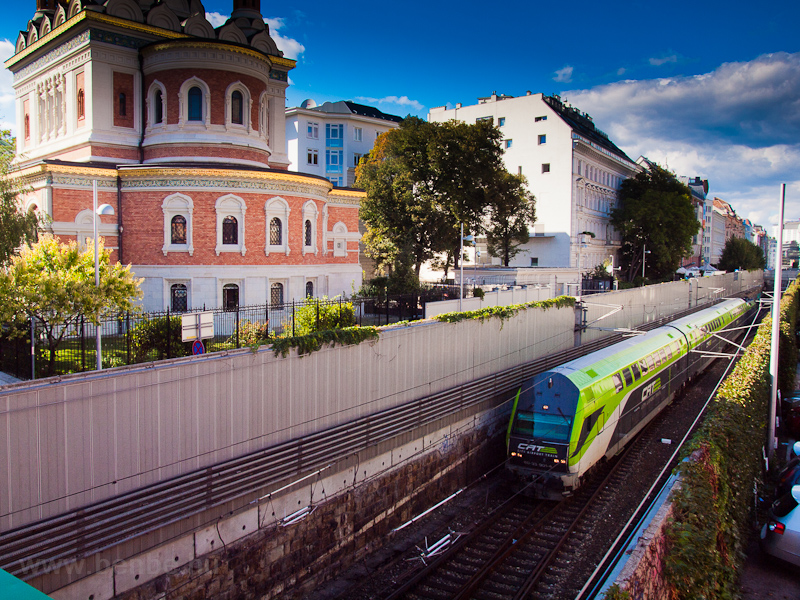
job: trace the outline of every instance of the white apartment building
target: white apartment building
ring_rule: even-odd
[[[319,175],[328,179],[337,187],[352,187],[355,181],[355,168],[361,158],[371,150],[378,135],[399,126],[401,117],[384,113],[376,108],[348,101],[326,102],[318,107],[313,100],[307,99],[298,107],[286,109],[286,136],[290,171]]]
[[[508,171],[526,176],[530,190],[536,197],[536,221],[529,241],[509,266],[579,268],[584,271],[590,270],[618,252],[621,244],[619,234],[610,226],[610,212],[618,202],[618,191],[623,180],[634,175],[640,168],[601,131],[594,126],[591,118],[557,96],[550,97],[529,92],[524,96],[517,97],[495,94],[478,100],[477,105],[433,108],[427,117],[431,121],[461,120],[467,123],[491,119],[503,132],[504,162]]]

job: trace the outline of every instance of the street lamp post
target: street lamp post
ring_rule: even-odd
[[[776,416],[778,408],[777,402],[778,390],[779,339],[780,331],[780,304],[782,292],[782,251],[784,220],[785,198],[785,184],[782,184],[779,208],[779,216],[777,234],[777,245],[778,251],[776,255],[775,274],[773,293],[773,301],[771,313],[771,346],[769,370],[771,379],[770,400],[770,409],[768,425],[767,455],[769,460],[773,458],[776,447]]]
[[[646,244],[643,244],[643,258],[642,273],[643,281],[645,278],[645,267],[646,255],[652,252],[646,250]]]
[[[98,231],[98,217],[102,215],[115,215],[112,205],[106,204],[98,205],[97,181],[93,180],[93,226],[95,281],[96,289],[100,286],[99,270]],[[102,354],[101,325],[98,314],[98,322],[96,326],[96,370],[102,370]]]
[[[460,283],[459,306],[459,312],[462,312],[463,298],[464,289],[463,286],[463,255],[464,241],[472,242],[474,238],[471,234],[464,237],[464,227],[462,222],[460,228],[460,251],[459,255],[460,275]]]

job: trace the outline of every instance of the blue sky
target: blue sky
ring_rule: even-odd
[[[475,103],[477,97],[491,94],[558,93],[585,112],[633,159],[643,154],[680,174],[710,179],[710,193],[731,203],[740,215],[768,227],[777,221],[780,182],[787,183],[787,219],[800,219],[800,36],[796,31],[800,18],[800,3],[783,1],[768,6],[739,3],[677,1],[666,4],[609,1],[605,2],[535,3],[518,1],[442,3],[415,0],[394,4],[356,0],[346,3],[312,0],[293,5],[262,2],[262,12],[280,49],[298,61],[287,94],[287,106],[295,106],[308,97],[317,101],[349,99],[371,104],[391,114],[425,116],[432,106]],[[4,59],[13,52],[13,43],[35,10],[35,0],[21,0],[6,7],[0,31],[0,55]],[[13,93],[7,72],[0,75],[0,122],[13,127]],[[204,5],[212,23],[223,23],[232,8],[232,0],[205,0]]]

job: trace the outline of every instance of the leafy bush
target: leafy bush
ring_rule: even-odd
[[[771,338],[771,318],[762,321],[755,338],[733,371],[719,389],[702,427],[692,439],[686,451],[694,459],[681,463],[682,485],[675,493],[673,503],[674,516],[668,527],[669,549],[665,559],[665,575],[675,591],[674,598],[738,598],[737,569],[741,562],[749,524],[749,509],[752,503],[753,483],[759,478],[770,396],[769,369]],[[794,333],[797,319],[799,282],[795,281],[784,296],[781,305],[779,384],[785,393],[793,390],[797,351]]]
[[[258,322],[253,322],[246,320],[239,322],[239,346],[256,346],[265,342],[270,336],[270,332],[269,323],[262,324]],[[236,331],[227,339],[226,344],[232,347],[236,347]]]
[[[485,297],[485,293],[483,289],[479,287],[475,287],[473,290],[473,297],[479,298],[483,299]]]
[[[130,338],[132,359],[135,363],[151,360],[162,360],[169,356],[174,357],[187,356],[191,354],[191,343],[182,343],[182,325],[180,316],[169,317],[169,329],[167,316],[141,322],[131,329],[129,334]],[[155,352],[155,358],[150,354]]]
[[[296,337],[308,335],[315,332],[351,327],[356,324],[354,307],[351,302],[341,302],[337,304],[331,304],[326,296],[318,301],[314,299],[307,299],[302,307],[298,308],[295,312],[295,322],[294,333]]]

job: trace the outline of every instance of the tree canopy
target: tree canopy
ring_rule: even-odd
[[[678,268],[681,258],[689,255],[692,247],[692,238],[701,227],[696,218],[689,188],[678,181],[674,174],[653,163],[651,168],[623,181],[620,192],[620,205],[611,212],[611,224],[620,232],[622,239],[622,265],[627,269],[629,281],[641,272],[645,249],[648,253],[646,261],[647,273],[652,277],[656,278],[671,274]]]
[[[498,180],[490,196],[487,217],[484,229],[487,237],[487,248],[490,255],[501,259],[503,265],[507,267],[511,259],[522,251],[520,247],[529,241],[529,226],[535,222],[535,198],[525,187],[525,178],[520,175],[514,175],[504,171],[498,176]]]
[[[463,223],[465,233],[476,233],[481,229],[494,191],[507,205],[515,191],[520,191],[521,181],[509,179],[502,162],[501,133],[488,121],[471,124],[456,121],[430,123],[415,117],[407,117],[399,127],[380,136],[373,149],[357,168],[357,184],[367,192],[367,199],[362,203],[360,215],[369,228],[365,241],[368,252],[387,260],[399,261],[401,256],[409,257],[417,277],[423,263],[442,253],[455,257],[455,266],[459,262],[460,227]],[[525,201],[531,202],[530,195],[524,195]]]
[[[94,249],[91,243],[85,251],[80,251],[76,242],[60,243],[50,235],[43,235],[39,241],[30,246],[24,245],[20,252],[12,257],[10,264],[0,271],[0,323],[21,322],[33,317],[43,326],[48,342],[51,366],[54,362],[56,348],[82,315],[96,325],[104,315],[133,310],[135,301],[141,297],[140,280],[134,278],[129,267],[110,263],[109,252],[101,247],[98,258],[100,283],[96,288],[94,274]]]
[[[5,265],[24,243],[34,242],[40,223],[39,216],[33,211],[24,212],[18,202],[18,195],[24,190],[16,179],[9,177],[12,171],[12,162],[15,151],[15,141],[8,130],[0,130],[0,265]]]
[[[766,265],[766,260],[763,252],[761,248],[749,241],[743,238],[731,237],[726,242],[722,252],[720,260],[717,265],[719,270],[733,271],[737,269],[744,270],[757,270],[764,269]]]

